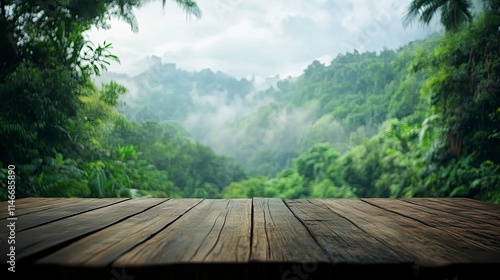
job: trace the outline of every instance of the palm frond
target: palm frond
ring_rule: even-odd
[[[471,5],[470,1],[464,0],[455,0],[453,1],[448,1],[446,5],[443,5],[441,13],[441,17],[440,21],[447,30],[455,30],[463,23],[469,23],[472,19],[472,15],[470,11]]]
[[[440,15],[440,21],[447,30],[455,30],[463,23],[471,22],[472,16],[471,11],[472,5],[470,0],[415,0],[410,3],[402,20],[403,22],[403,26],[406,27],[410,25],[417,20],[424,24],[429,24],[438,12]]]
[[[405,15],[402,20],[403,22],[403,26],[406,27],[410,25],[421,16],[422,12],[425,11],[426,7],[428,7],[432,5],[433,0],[414,0],[407,7]]]
[[[175,1],[180,8],[185,12],[187,16],[193,15],[198,19],[202,17],[202,12],[195,0],[172,0]],[[156,2],[158,0],[145,0],[141,3],[144,4],[152,2]],[[167,1],[168,0],[162,0],[162,7],[165,8]]]

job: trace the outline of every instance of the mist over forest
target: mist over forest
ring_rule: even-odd
[[[149,58],[151,66],[139,75],[132,77],[125,74],[105,73],[96,80],[97,84],[116,81],[127,86],[128,91],[120,99],[121,105],[117,110],[125,115],[128,120],[141,123],[148,121],[164,122],[175,121],[182,125],[195,140],[212,148],[215,152],[237,159],[240,164],[246,164],[245,159],[252,157],[254,152],[270,150],[283,152],[290,151],[290,145],[294,145],[298,134],[311,125],[318,112],[317,101],[307,106],[289,110],[274,108],[279,102],[274,94],[265,91],[279,83],[285,81],[278,78],[269,78],[260,83],[251,80],[235,78],[227,74],[206,69],[198,72],[191,72],[176,68],[172,63],[162,64],[158,58]],[[257,123],[255,117],[260,114],[261,123]],[[172,83],[164,81],[176,81]]]
[[[351,49],[337,54],[327,61],[312,58],[297,76],[242,77],[237,73],[225,72],[207,67],[201,70],[187,70],[168,60],[151,54],[141,62],[143,69],[133,74],[107,70],[107,65],[120,59],[112,53],[111,44],[96,45],[84,40],[82,34],[101,21],[83,17],[82,7],[58,7],[68,13],[49,13],[43,5],[19,5],[7,0],[10,15],[3,9],[1,20],[19,26],[0,35],[18,40],[16,48],[5,40],[2,46],[0,81],[0,138],[1,185],[5,184],[7,165],[15,164],[22,187],[18,192],[19,196],[136,197],[193,197],[216,198],[259,197],[304,198],[349,197],[468,197],[500,203],[500,40],[498,34],[500,1],[482,0],[464,8],[467,19],[442,18],[443,31],[392,49],[386,47],[376,51]],[[16,22],[20,15],[47,22],[41,25]],[[57,27],[63,19],[74,24],[64,29]],[[1,188],[2,201],[8,197],[6,188]],[[36,18],[39,13],[49,14],[46,18]]]

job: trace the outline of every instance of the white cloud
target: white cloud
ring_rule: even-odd
[[[423,38],[438,27],[423,28],[419,25],[406,29],[402,28],[401,19],[406,6],[410,0],[399,1],[353,0],[319,0],[313,1],[290,0],[197,0],[203,12],[203,18],[199,20],[194,18],[188,19],[180,8],[172,1],[168,1],[163,10],[160,0],[152,3],[136,11],[140,31],[135,35],[125,23],[113,21],[110,30],[89,32],[91,39],[96,42],[109,41],[114,45],[114,53],[120,57],[122,65],[111,65],[110,70],[116,72],[127,72],[134,74],[141,70],[139,62],[152,54],[161,57],[164,62],[175,62],[179,67],[191,70],[199,70],[206,68],[223,71],[238,77],[259,76],[263,77],[297,75],[315,59],[321,58],[322,62],[341,53],[355,49],[362,51],[379,50],[383,47],[396,48],[412,40]]]

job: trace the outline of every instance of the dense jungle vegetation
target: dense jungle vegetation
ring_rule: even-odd
[[[460,196],[500,203],[500,0],[458,1],[413,0],[403,24],[418,22],[429,23],[433,16],[438,16],[446,31],[423,40],[412,42],[396,50],[387,49],[377,52],[359,52],[355,50],[337,55],[328,66],[315,60],[296,78],[277,78],[264,88],[257,88],[253,80],[235,78],[228,74],[208,69],[190,72],[151,57],[149,67],[136,76],[106,72],[107,65],[120,60],[112,52],[112,41],[95,45],[82,35],[95,25],[105,29],[110,18],[120,18],[137,28],[132,10],[149,1],[136,0],[64,1],[56,5],[44,0],[19,1],[3,0],[0,4],[0,199],[7,200],[7,166],[16,165],[16,197],[41,196],[111,197],[195,197],[218,198],[253,197],[305,198],[342,197],[447,197]],[[189,15],[202,16],[198,6],[192,0],[175,0]]]

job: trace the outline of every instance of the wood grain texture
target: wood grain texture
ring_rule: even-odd
[[[427,206],[427,207],[446,211],[450,211],[458,215],[474,217],[485,222],[493,223],[496,225],[500,226],[500,209],[499,205],[480,201],[475,201],[470,199],[456,198],[409,198],[404,200],[411,203]]]
[[[216,279],[228,274],[228,279],[271,279],[361,279],[383,278],[388,279],[480,279],[478,272],[496,272],[500,262],[500,208],[494,204],[462,198],[356,199],[303,199],[285,200],[274,198],[234,199],[118,199],[29,198],[20,200],[19,207],[24,214],[16,217],[16,267],[29,278],[31,273],[49,278],[109,280],[114,277],[109,271],[121,272],[125,268],[138,280],[159,277],[163,279]],[[0,234],[0,252],[8,252],[7,241],[8,235]],[[0,269],[7,269],[6,254],[0,255]],[[0,227],[5,229],[12,220],[0,219]]]
[[[480,209],[488,211],[492,211],[490,213],[497,215],[499,215],[498,211],[500,210],[500,204],[496,204],[484,201],[469,198],[455,197],[441,197],[437,198],[436,197],[432,198],[425,198],[425,200],[433,201],[437,201],[447,203],[452,203],[461,207],[468,206],[474,207],[474,209]]]
[[[500,261],[500,232],[497,227],[492,225],[474,221],[457,215],[410,203],[394,199],[375,199],[364,199],[363,201],[389,211],[408,217],[426,224],[433,228],[441,230],[446,233],[442,242],[445,243],[464,254],[473,257],[476,262],[484,262],[492,260]]]
[[[51,208],[47,208],[42,211],[33,212],[22,216],[17,223],[17,230],[20,231],[59,220],[68,217],[111,205],[113,204],[122,202],[127,200],[127,198],[122,198],[118,199],[114,198],[69,198],[64,200],[64,203],[53,204]]]
[[[15,204],[19,206],[23,206],[27,205],[32,206],[40,204],[48,204],[52,202],[61,202],[69,198],[61,197],[29,197],[25,198],[15,199]],[[2,201],[1,203],[0,201],[0,206],[2,206],[6,205],[7,201]]]
[[[367,264],[410,263],[412,260],[405,254],[400,254],[368,232],[359,227],[348,219],[336,213],[317,200],[302,200],[284,200],[295,215],[308,227],[315,237],[318,242],[325,250],[334,264],[351,263]]]
[[[183,263],[221,263],[225,262],[240,263],[246,263],[250,254],[251,210],[252,199],[213,200],[209,199],[203,201],[172,224],[145,242],[118,258],[112,265],[116,267],[125,267],[145,265],[153,265]]]
[[[165,199],[133,199],[84,213],[20,232],[16,233],[16,257],[18,261],[29,256],[40,253],[43,251],[52,249],[57,246],[116,223],[123,219],[137,214],[153,206],[165,201]],[[6,242],[7,236],[2,235],[0,238],[0,252],[7,252],[7,244]],[[6,254],[1,254],[0,261],[5,263],[7,259]]]
[[[58,205],[65,204],[73,198],[22,198],[24,199],[15,200],[13,204],[14,204],[15,208],[15,216],[17,217],[25,215],[31,213],[42,211],[48,209],[54,208]],[[0,212],[0,219],[7,218],[9,215],[7,211],[9,203],[8,201],[0,202],[0,209],[6,209]]]
[[[466,263],[472,261],[473,257],[461,252],[447,242],[450,236],[441,230],[440,230],[410,218],[379,208],[357,199],[345,199],[341,200],[321,199],[319,201],[336,213],[348,219],[359,227],[397,252],[412,259],[417,265],[432,267],[449,265],[455,263]]]
[[[134,247],[155,235],[161,230],[168,226],[192,208],[202,201],[201,199],[179,199],[175,200],[170,200],[157,205],[137,215],[131,217],[117,224],[99,231],[83,238],[37,261],[38,264],[61,264],[88,267],[102,267],[110,264],[118,257]],[[78,251],[78,255],[73,253]]]
[[[252,249],[251,260],[261,262],[304,262],[317,263],[330,262],[328,257],[309,231],[294,215],[281,199],[275,199],[253,198],[253,222]]]

